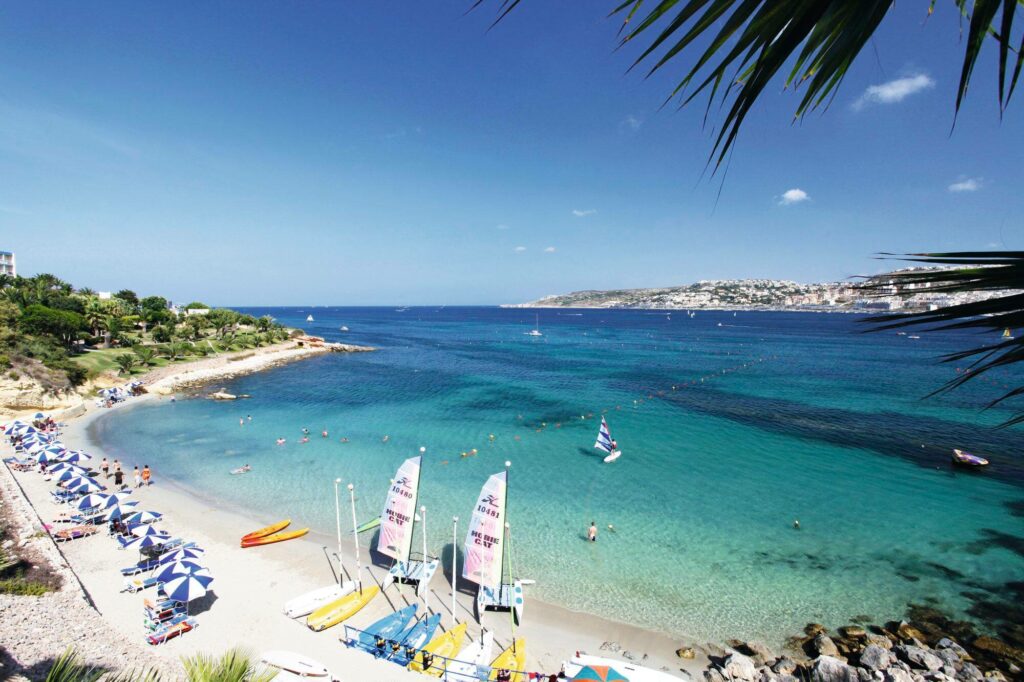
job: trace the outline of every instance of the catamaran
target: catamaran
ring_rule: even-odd
[[[605,418],[602,418],[597,440],[594,447],[609,454],[602,460],[606,463],[613,462],[621,456],[621,451],[617,449],[617,444],[611,437],[608,425]]]
[[[535,328],[532,330],[526,333],[526,335],[537,337],[544,336],[539,329],[539,313],[536,318]]]
[[[481,491],[471,519],[465,543],[465,557],[462,577],[478,584],[477,609],[478,621],[485,610],[512,611],[514,626],[521,623],[524,608],[523,585],[521,580],[511,578],[511,569],[508,583],[504,577],[504,565],[507,554],[506,548],[509,527],[506,521],[506,505],[509,462],[506,462],[506,471],[490,476]]]
[[[377,551],[396,560],[381,584],[384,589],[393,582],[416,585],[416,593],[418,597],[423,595],[439,564],[438,558],[426,556],[416,560],[410,558],[417,511],[418,492],[422,457],[418,456],[406,460],[399,468],[391,485],[380,519],[380,528]]]

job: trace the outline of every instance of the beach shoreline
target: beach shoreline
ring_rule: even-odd
[[[334,539],[327,533],[257,549],[241,550],[236,539],[244,533],[278,519],[231,508],[201,495],[181,484],[161,478],[158,462],[154,464],[154,485],[136,492],[140,507],[165,512],[164,528],[207,549],[208,566],[216,577],[213,590],[216,596],[197,616],[200,628],[157,649],[157,656],[163,666],[173,666],[173,658],[241,646],[255,653],[270,649],[290,649],[319,660],[344,679],[402,680],[405,670],[339,644],[337,638],[345,634],[342,625],[318,634],[285,617],[280,611],[285,600],[334,581],[334,572],[327,555]],[[577,651],[624,659],[686,678],[699,678],[708,660],[703,646],[660,633],[528,599],[526,619],[515,635],[527,639],[527,670],[551,674]],[[68,543],[63,554],[112,634],[141,642],[142,599],[148,594],[120,594],[122,580],[117,569],[136,560],[115,548],[107,537],[95,537]],[[105,409],[90,405],[67,421],[61,440],[73,447],[84,448],[98,459],[107,455],[92,429],[99,419],[113,412],[164,399],[174,391],[261,370],[328,351],[306,350],[227,365],[227,360],[202,366],[194,364],[172,368],[178,371],[147,375],[152,392]],[[355,627],[369,625],[392,609],[417,601],[411,587],[393,586],[348,622]],[[19,483],[26,500],[44,521],[62,509],[47,500],[51,485],[34,474],[9,472]],[[442,626],[451,627],[451,589],[444,571],[430,583],[429,610],[442,614]],[[460,621],[469,622],[469,636],[479,638],[481,625],[472,618],[474,597],[460,584],[456,606]],[[496,634],[496,652],[511,642],[508,614],[485,614],[482,625]],[[363,565],[362,578],[380,583],[387,568]],[[343,547],[346,574],[351,578],[354,569],[350,547]],[[674,652],[681,647],[693,647],[697,652],[694,659],[679,659]],[[125,468],[143,464],[141,453],[122,458]]]

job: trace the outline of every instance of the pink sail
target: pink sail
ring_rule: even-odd
[[[413,526],[416,510],[420,472],[421,457],[415,457],[406,460],[400,467],[389,490],[384,509],[381,515],[380,531],[377,548],[379,552],[402,562],[408,561],[413,537]]]
[[[482,488],[471,519],[465,543],[465,554],[463,577],[482,586],[498,587],[501,583],[505,516],[507,471],[491,476]]]

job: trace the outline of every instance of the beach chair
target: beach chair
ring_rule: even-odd
[[[154,632],[171,626],[186,619],[188,616],[183,607],[177,607],[151,613],[145,613],[143,621],[144,630],[148,632]]]
[[[163,583],[154,577],[142,578],[129,578],[124,580],[121,592],[136,593]]]
[[[96,533],[98,529],[94,526],[86,525],[81,525],[65,529],[53,531],[48,526],[46,530],[51,531],[51,536],[55,542],[66,542],[90,536]]]
[[[157,645],[162,644],[174,638],[189,632],[198,626],[198,622],[193,618],[186,618],[181,621],[162,629],[146,637],[146,641],[151,645]]]
[[[157,610],[175,607],[184,607],[184,602],[179,601],[167,598],[165,597],[158,597],[155,601],[144,597],[144,609],[153,610]]]

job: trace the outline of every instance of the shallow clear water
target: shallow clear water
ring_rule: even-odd
[[[123,459],[140,462],[200,493],[248,510],[268,521],[287,516],[330,534],[334,533],[333,478],[356,483],[360,522],[380,512],[389,478],[402,460],[427,447],[421,486],[429,550],[450,552],[453,515],[460,515],[459,543],[479,487],[509,459],[513,559],[517,574],[538,580],[530,595],[572,608],[706,640],[741,637],[779,641],[812,620],[836,626],[859,614],[880,621],[901,616],[909,602],[934,604],[963,616],[976,600],[997,597],[1024,573],[1022,506],[1024,486],[1019,430],[992,430],[1009,412],[978,410],[1009,377],[1002,375],[923,402],[920,398],[956,374],[954,366],[937,364],[936,356],[980,340],[966,335],[911,339],[891,333],[864,335],[855,315],[698,312],[695,318],[647,311],[540,311],[541,338],[528,337],[535,311],[485,308],[339,309],[254,309],[333,340],[379,346],[378,353],[324,356],[224,383],[230,392],[253,395],[236,403],[181,399],[114,413],[95,424],[95,435]],[[954,471],[948,463],[952,446],[990,455],[994,465],[982,475]],[[592,447],[603,410],[624,455],[608,466]],[[602,529],[598,544],[583,541],[591,519]],[[227,473],[246,462],[255,470],[244,477]],[[297,443],[304,426],[313,432],[309,444]]]

